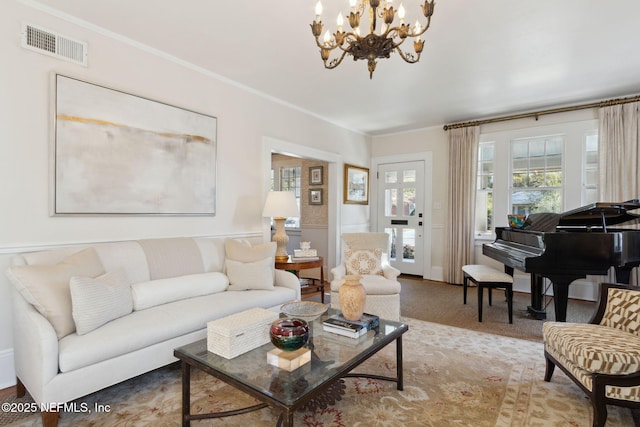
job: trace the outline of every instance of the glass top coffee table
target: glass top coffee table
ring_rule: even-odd
[[[295,410],[302,407],[308,402],[317,397],[334,383],[344,377],[363,377],[396,382],[398,391],[403,389],[402,352],[402,336],[408,329],[408,324],[380,319],[380,327],[357,339],[337,335],[323,330],[321,320],[337,312],[331,308],[327,313],[310,322],[311,337],[305,346],[312,350],[311,361],[292,372],[267,364],[267,353],[276,347],[269,343],[231,359],[224,358],[208,351],[206,339],[201,340],[175,349],[174,356],[181,360],[182,374],[182,426],[190,426],[190,421],[211,418],[217,418],[240,414],[270,406],[281,412],[276,425],[293,426],[293,417]],[[235,410],[206,414],[190,414],[190,379],[192,367],[201,370],[229,384],[250,395],[263,403]],[[355,373],[351,371],[393,341],[396,341],[396,377],[389,377],[364,373]]]

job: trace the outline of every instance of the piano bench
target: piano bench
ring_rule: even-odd
[[[467,292],[468,282],[470,281],[476,284],[478,289],[478,317],[480,323],[482,321],[483,290],[487,287],[489,296],[489,305],[492,305],[492,289],[504,289],[507,297],[509,324],[513,324],[513,277],[506,273],[485,265],[466,265],[462,267],[463,273],[463,300],[465,305],[467,301]]]

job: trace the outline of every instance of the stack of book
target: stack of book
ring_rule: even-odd
[[[379,325],[379,318],[378,316],[365,313],[358,321],[347,320],[340,314],[333,315],[323,321],[323,327],[324,331],[333,333],[353,338],[357,338],[378,327]]]

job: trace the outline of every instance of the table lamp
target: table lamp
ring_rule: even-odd
[[[285,262],[289,259],[286,248],[289,238],[285,231],[284,224],[286,219],[290,217],[299,217],[299,212],[294,192],[288,191],[270,191],[267,195],[267,197],[262,214],[263,217],[272,217],[276,226],[276,231],[271,240],[277,243],[277,247],[275,259],[278,262]]]

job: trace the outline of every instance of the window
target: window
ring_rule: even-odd
[[[553,136],[512,141],[511,148],[512,169],[511,192],[511,205],[513,214],[522,215],[538,212],[562,212],[562,194],[563,178],[562,161],[564,140],[562,136]]]
[[[552,212],[561,213],[597,201],[597,171],[598,121],[590,118],[571,122],[511,129],[481,134],[478,155],[476,191],[475,236],[479,240],[492,239],[495,227],[507,227],[507,214],[527,214],[537,212]]]
[[[476,205],[475,230],[477,235],[489,234],[493,229],[493,192],[494,170],[494,156],[495,146],[494,142],[486,142],[480,144],[478,156],[476,198]]]
[[[583,192],[582,197],[585,204],[588,204],[597,202],[598,166],[598,137],[597,133],[591,132],[585,136],[583,164],[583,171],[584,171],[582,180],[583,184]]]
[[[294,191],[299,211],[300,209],[301,179],[301,166],[295,167],[284,167],[280,169],[280,191]],[[285,222],[285,227],[300,227],[300,217],[293,217],[287,219]]]

